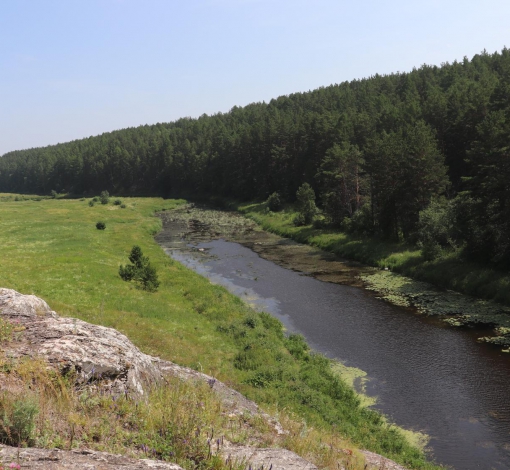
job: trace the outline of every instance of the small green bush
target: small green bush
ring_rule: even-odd
[[[5,392],[0,398],[0,441],[8,445],[15,446],[30,445],[32,436],[35,426],[35,419],[39,411],[37,404],[30,399],[13,397]]]
[[[299,213],[294,217],[293,222],[293,224],[296,226],[302,226],[306,225],[306,220],[304,214],[300,213]]]
[[[100,221],[99,220],[96,224],[96,228],[99,230],[105,230],[106,226],[106,224],[104,222]]]
[[[155,292],[160,285],[155,268],[150,263],[148,257],[144,256],[140,247],[135,245],[132,249],[129,258],[132,264],[127,266],[121,265],[119,268],[119,276],[125,281],[135,281],[139,287],[150,292]]]
[[[318,210],[315,203],[315,193],[312,187],[307,183],[303,183],[298,189],[296,193],[297,207],[299,212],[303,217],[305,223],[301,225],[307,225],[313,222],[314,217],[318,214]]]
[[[121,207],[123,209],[127,208],[126,207],[126,204],[121,204],[120,208]]]
[[[92,207],[96,204],[95,203],[93,199],[89,201],[88,205],[91,207]]]
[[[440,244],[436,242],[432,241],[428,241],[422,244],[421,254],[426,261],[432,261],[441,257],[443,250]]]
[[[12,339],[13,327],[13,325],[9,322],[1,318],[0,319],[0,344],[4,342],[6,342]]]
[[[359,235],[369,235],[373,233],[374,229],[371,211],[370,208],[370,204],[367,203],[352,215],[352,217],[345,217],[341,225],[341,229],[346,232]]]
[[[320,217],[315,219],[312,224],[313,228],[319,229],[323,229],[328,227],[328,223],[326,219],[322,216]]]
[[[53,199],[57,198],[58,194],[55,190],[51,190],[50,194],[52,198],[55,198]]]
[[[122,203],[123,202],[119,199],[117,199],[114,201],[114,205],[121,205]]]
[[[92,198],[92,201],[95,203],[100,201],[99,197],[97,196],[96,196]]]
[[[105,205],[108,204],[110,198],[109,195],[108,191],[104,190],[106,191],[102,191],[100,195],[100,200],[101,204]]]
[[[283,206],[282,203],[281,198],[278,192],[275,192],[270,195],[266,201],[267,208],[271,211],[273,212],[277,212],[281,210]]]
[[[417,230],[413,235],[413,239],[417,239],[417,244],[421,249],[421,254],[426,261],[432,261],[439,258],[449,251],[451,252],[457,248],[456,240],[459,238],[457,216],[455,203],[444,198],[436,198],[431,201],[430,205],[419,213],[419,220]]]

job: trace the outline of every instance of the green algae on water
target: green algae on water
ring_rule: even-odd
[[[369,407],[375,405],[377,402],[377,397],[370,396],[366,394],[366,384],[369,380],[365,371],[354,367],[350,367],[338,361],[331,361],[331,367],[334,373],[339,376],[342,380],[355,390],[360,401],[361,407]],[[409,430],[393,424],[389,424],[389,427],[397,430],[411,445],[420,449],[424,450],[430,439],[430,436],[420,431]]]
[[[338,361],[332,361],[331,367],[334,373],[339,376],[342,380],[355,390],[360,400],[361,406],[368,407],[377,403],[377,398],[366,394],[366,384],[368,380],[366,372],[360,369],[354,367],[350,367]]]
[[[451,326],[486,325],[495,328],[494,335],[482,337],[478,340],[510,348],[510,308],[489,301],[478,299],[451,291],[443,291],[435,288],[429,284],[422,282],[388,271],[381,271],[373,274],[365,274],[361,276],[366,285],[367,289],[377,292],[380,297],[396,305],[416,308],[418,312],[428,315],[445,316],[443,320]]]

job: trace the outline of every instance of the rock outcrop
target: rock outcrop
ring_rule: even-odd
[[[105,470],[122,468],[124,470],[147,470],[151,469],[160,470],[184,470],[179,466],[173,463],[144,459],[139,460],[128,458],[123,456],[89,450],[77,450],[67,451],[56,449],[23,448],[21,449],[0,445],[0,461],[7,465],[11,462],[19,463],[21,470],[25,468],[47,470],[51,469],[68,470],[86,469],[91,470]]]
[[[0,317],[18,326],[18,337],[3,348],[3,353],[13,358],[30,357],[45,361],[47,365],[63,373],[73,372],[79,387],[89,386],[103,389],[113,394],[123,394],[138,398],[143,397],[152,385],[165,383],[165,378],[171,376],[187,380],[205,381],[232,413],[258,415],[265,419],[279,435],[285,433],[278,421],[261,411],[256,404],[211,376],[144,354],[130,342],[127,337],[114,329],[87,323],[77,319],[60,317],[41,299],[32,295],[24,295],[10,289],[0,288]],[[0,461],[19,460],[24,468],[52,468],[73,469],[78,468],[103,469],[123,467],[127,470],[152,468],[179,470],[178,465],[148,460],[136,460],[105,453],[86,450],[76,451],[67,451],[40,449],[21,449],[18,456],[18,449],[5,446],[0,446]],[[257,448],[226,443],[220,451],[225,458],[245,462],[255,468],[272,466],[273,470],[316,470],[316,466],[286,449]],[[398,470],[406,470],[393,462],[378,455],[366,452],[368,468],[384,468]]]
[[[3,317],[16,323],[24,329],[21,340],[10,347],[7,351],[11,356],[27,356],[41,358],[64,373],[71,371],[76,372],[78,383],[100,382],[102,387],[110,389],[113,393],[143,395],[147,384],[161,382],[162,376],[152,357],[144,354],[130,342],[126,336],[113,329],[87,323],[77,319],[60,317],[41,299],[32,295],[23,295],[11,289],[0,289],[0,311]]]
[[[143,396],[151,385],[163,383],[165,377],[172,376],[187,380],[198,380],[206,382],[222,399],[227,406],[237,413],[261,414],[274,425],[279,434],[284,433],[279,423],[261,412],[256,404],[211,376],[144,354],[124,335],[114,329],[92,324],[73,318],[60,317],[41,299],[32,295],[24,295],[9,289],[0,289],[0,315],[24,329],[18,341],[8,345],[5,351],[11,357],[28,357],[41,359],[62,373],[74,372],[79,386],[90,384],[117,395]]]
[[[222,450],[223,454],[234,461],[242,461],[249,462],[253,468],[258,469],[285,470],[317,470],[316,466],[292,452],[285,449],[277,448],[256,448],[247,446],[227,444]]]

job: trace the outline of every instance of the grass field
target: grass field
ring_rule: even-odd
[[[398,429],[390,425],[378,414],[361,406],[357,395],[334,374],[327,359],[310,353],[300,337],[285,338],[281,324],[268,315],[255,313],[234,296],[170,259],[152,238],[162,228],[159,219],[153,217],[154,211],[169,210],[184,202],[151,198],[123,198],[123,206],[110,204],[89,206],[89,200],[19,198],[0,193],[0,286],[41,296],[57,313],[116,328],[124,333],[145,352],[213,375],[245,394],[288,422],[290,427],[305,420],[308,426],[300,426],[295,439],[291,435],[286,445],[324,467],[335,468],[337,459],[325,458],[323,450],[334,441],[353,449],[357,446],[383,454],[413,468],[438,468],[426,461],[422,452],[410,446]],[[119,265],[127,263],[127,257],[133,245],[139,245],[157,269],[161,283],[157,293],[149,293],[121,280],[118,274]],[[106,230],[96,230],[98,220],[106,224]]]

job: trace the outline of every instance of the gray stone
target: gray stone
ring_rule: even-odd
[[[78,384],[97,384],[117,394],[144,395],[144,389],[148,384],[161,382],[162,376],[152,357],[144,354],[132,344],[126,336],[113,329],[87,323],[77,319],[60,317],[42,300],[32,295],[23,295],[9,289],[0,289],[0,312],[3,317],[16,322],[25,328],[19,340],[9,345],[6,352],[12,356],[25,356],[41,358],[64,373],[75,372]]]
[[[292,452],[288,450],[279,448],[256,448],[248,446],[235,445],[228,443],[221,449],[221,453],[226,459],[230,459],[234,462],[244,462],[251,465],[255,470],[263,468],[266,470],[301,470],[317,470],[316,466]]]
[[[101,470],[116,469],[121,468],[124,470],[144,470],[149,469],[172,470],[182,470],[182,468],[176,464],[152,460],[143,459],[139,460],[112,454],[84,449],[67,451],[57,449],[17,448],[0,445],[0,460],[6,469],[13,462],[18,463],[22,469],[26,468],[35,469],[54,469],[71,470],[78,469]]]

